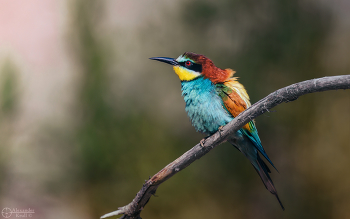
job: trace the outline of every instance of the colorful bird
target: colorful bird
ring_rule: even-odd
[[[183,96],[186,104],[185,109],[192,123],[196,130],[209,136],[213,134],[250,106],[249,97],[243,85],[237,81],[237,77],[232,76],[236,73],[231,69],[221,69],[215,66],[213,62],[205,56],[189,52],[185,52],[176,59],[164,57],[154,57],[149,59],[160,61],[172,65],[175,72],[179,77],[181,81],[182,96]],[[275,195],[283,210],[285,210],[279,198],[275,187],[269,175],[271,171],[261,158],[258,152],[260,152],[272,166],[276,169],[262,146],[254,121],[251,121],[226,140],[234,146],[247,157],[259,175],[268,191]]]

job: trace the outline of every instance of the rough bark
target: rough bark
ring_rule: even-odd
[[[117,215],[123,214],[122,219],[141,219],[140,214],[144,207],[148,202],[152,195],[154,195],[159,185],[174,175],[188,166],[196,160],[199,159],[224,141],[231,134],[237,131],[251,120],[268,111],[275,106],[284,102],[290,102],[305,94],[330,90],[346,89],[350,89],[350,75],[344,75],[340,76],[337,76],[318,78],[297,83],[280,89],[270,94],[254,104],[225,126],[222,129],[205,140],[203,146],[199,143],[174,161],[169,164],[148,180],[145,183],[132,202],[116,211],[106,214],[100,218],[105,218]]]

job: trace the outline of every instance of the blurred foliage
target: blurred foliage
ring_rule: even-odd
[[[79,45],[77,56],[79,64],[81,62],[83,76],[82,78],[80,91],[81,109],[81,129],[79,132],[78,138],[81,145],[84,178],[87,182],[91,182],[107,180],[111,177],[113,169],[113,158],[117,151],[115,146],[116,142],[113,132],[118,134],[118,128],[115,126],[116,120],[111,108],[103,98],[106,92],[106,57],[107,55],[102,45],[96,40],[92,29],[93,25],[93,19],[89,15],[91,14],[90,10],[96,6],[92,0],[86,4],[78,2],[77,8],[76,32]]]
[[[2,90],[1,91],[1,114],[5,114],[3,116],[13,113],[15,109],[17,102],[18,89],[17,84],[17,76],[15,66],[10,62],[12,61],[7,60],[3,66],[2,68],[1,75],[1,82],[2,84],[0,86]]]
[[[51,83],[61,88],[52,88],[47,95],[34,96],[39,92],[47,92],[41,77],[27,84],[26,80],[41,75],[21,72],[30,69],[25,61],[18,67],[9,59],[5,59],[0,67],[0,189],[2,203],[34,207],[39,216],[51,218],[81,215],[91,218],[96,218],[129,203],[147,179],[196,144],[203,136],[195,131],[186,115],[180,89],[180,82],[171,67],[150,61],[148,57],[161,56],[176,57],[187,50],[206,55],[220,68],[233,68],[247,90],[253,103],[279,88],[308,79],[339,74],[350,74],[326,69],[324,61],[345,60],[347,58],[327,54],[325,47],[332,46],[331,40],[343,38],[337,36],[334,12],[320,2],[301,0],[290,1],[282,0],[254,1],[250,0],[128,1],[69,0],[68,26],[67,48],[73,76],[70,82]],[[349,154],[350,112],[349,90],[343,91],[331,91],[303,96],[294,102],[281,105],[256,119],[259,134],[265,149],[280,172],[272,171],[271,176],[287,211],[282,211],[274,196],[267,191],[248,160],[229,144],[223,144],[161,185],[142,213],[142,218],[183,218],[349,218],[350,194]],[[44,111],[45,105],[58,106],[52,114],[34,115]],[[15,60],[24,60],[25,54],[19,54]],[[63,68],[55,66],[49,74]],[[60,98],[70,94],[72,98]]]
[[[16,67],[10,59],[6,59],[2,64],[0,72],[0,175],[2,176],[0,179],[0,193],[3,194],[3,185],[5,181],[8,172],[7,165],[10,157],[9,154],[9,148],[11,136],[13,136],[13,130],[12,123],[18,109],[18,96],[19,92],[17,75],[18,73]]]
[[[72,29],[76,38],[73,42],[76,58],[81,68],[82,77],[79,87],[79,124],[77,139],[81,152],[82,181],[85,185],[84,189],[89,195],[90,208],[95,218],[131,201],[134,195],[141,187],[143,181],[180,155],[200,140],[193,132],[182,135],[174,134],[171,125],[152,113],[152,105],[147,112],[139,108],[140,95],[128,95],[114,101],[110,99],[111,91],[110,87],[120,82],[111,82],[110,74],[115,74],[114,79],[119,80],[122,62],[116,54],[129,54],[112,47],[111,38],[100,35],[96,27],[103,23],[104,5],[101,1],[77,1],[73,11],[74,20]],[[282,113],[258,118],[258,126],[263,142],[275,164],[285,170],[282,176],[272,173],[274,181],[287,210],[282,212],[273,196],[265,190],[254,170],[246,159],[229,145],[222,146],[171,179],[159,188],[160,198],[153,198],[143,213],[143,218],[213,218],[237,217],[248,218],[331,218],[333,202],[327,193],[321,195],[315,184],[287,180],[289,174],[297,178],[308,177],[293,166],[299,160],[296,151],[305,146],[300,140],[319,118],[314,115],[319,99],[311,97],[303,97],[290,105],[277,107]],[[175,41],[181,41],[184,50],[207,54],[218,66],[234,68],[249,92],[254,102],[278,88],[303,80],[326,75],[320,64],[318,55],[331,25],[331,18],[327,10],[315,4],[298,1],[285,1],[271,0],[262,2],[250,1],[203,1],[195,0],[183,2],[180,9],[179,20],[183,37]],[[150,87],[156,86],[155,73],[144,76],[138,76],[139,84],[147,82]],[[139,33],[141,40],[154,35],[157,27],[153,27],[152,32],[142,28]],[[243,45],[234,46],[235,37],[244,37]],[[171,24],[161,31],[172,33]],[[169,54],[179,49],[169,45]],[[166,98],[167,92],[158,92],[159,97]],[[298,188],[300,192],[293,193],[291,188]],[[129,91],[137,90],[136,85]],[[147,76],[155,80],[146,80]],[[164,23],[173,22],[165,19]],[[166,44],[165,40],[158,43]],[[170,36],[169,41],[174,41]]]
[[[62,165],[56,170],[52,161],[50,167],[60,173],[43,174],[39,187],[52,196],[64,196],[60,201],[70,199],[67,205],[77,202],[81,203],[84,212],[93,219],[129,203],[147,179],[198,142],[203,136],[195,132],[185,114],[178,79],[169,66],[155,64],[147,59],[152,56],[172,56],[188,51],[204,54],[213,60],[218,67],[234,69],[254,102],[279,88],[304,80],[333,74],[323,68],[319,57],[332,26],[332,17],[329,10],[314,2],[298,0],[294,1],[269,0],[260,2],[249,0],[202,0],[178,1],[169,7],[157,5],[160,14],[138,22],[136,30],[129,28],[127,20],[125,27],[114,27],[107,12],[112,1],[78,0],[71,2],[69,37],[67,41],[73,64],[79,79],[74,83],[76,100],[71,121],[61,126],[44,125],[32,142],[23,141],[36,150],[41,164],[51,159]],[[176,175],[160,186],[155,197],[151,198],[141,216],[145,218],[281,218],[339,218],[344,215],[339,206],[346,206],[350,201],[350,188],[345,185],[350,179],[350,174],[347,169],[349,150],[348,139],[350,116],[349,92],[336,91],[304,96],[292,103],[279,106],[274,111],[257,118],[257,127],[265,149],[279,170],[279,175],[273,169],[271,176],[286,208],[283,213],[274,197],[266,190],[248,160],[231,145],[224,144]],[[6,155],[7,136],[13,132],[6,120],[13,117],[17,111],[19,97],[17,71],[12,62],[6,62],[1,69],[0,92],[1,147],[0,152],[0,175],[4,172],[4,162]],[[141,2],[126,4],[126,13],[134,13]],[[145,13],[155,12],[145,6],[141,11]],[[75,188],[64,190],[65,186]],[[340,150],[332,150],[333,146]]]

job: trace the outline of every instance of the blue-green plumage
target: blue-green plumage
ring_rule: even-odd
[[[210,80],[203,77],[199,77],[194,80],[190,81],[185,81],[181,82],[182,88],[182,94],[184,98],[186,104],[185,109],[193,125],[197,131],[204,133],[208,135],[212,134],[216,132],[220,126],[224,126],[233,119],[233,118],[223,106],[222,99],[218,95],[214,84]]]

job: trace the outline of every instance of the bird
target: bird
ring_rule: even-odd
[[[205,56],[191,52],[186,52],[177,58],[161,57],[153,57],[149,59],[166,63],[172,65],[181,82],[181,91],[184,98],[186,111],[194,128],[208,137],[219,130],[251,105],[249,97],[243,85],[238,82],[238,77],[234,77],[235,71],[231,69],[222,69],[214,65],[213,61]],[[262,146],[254,120],[252,120],[235,133],[226,140],[247,157],[259,175],[267,190],[276,197],[283,211],[284,207],[277,193],[277,191],[269,174],[271,171],[267,165],[260,156],[259,153],[277,170]],[[205,138],[200,142],[203,147],[203,141]]]

